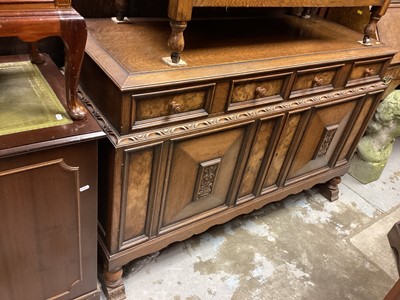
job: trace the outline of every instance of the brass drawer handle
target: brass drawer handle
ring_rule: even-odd
[[[370,68],[366,68],[364,72],[364,73],[366,77],[374,75],[374,70]]]
[[[183,111],[183,106],[175,101],[173,101],[169,104],[169,108],[172,113],[179,113]]]
[[[389,76],[385,76],[383,79],[384,84],[388,85],[394,78],[392,75],[387,75]]]
[[[255,90],[255,96],[256,100],[258,98],[263,98],[268,97],[268,90],[266,88],[262,87],[257,87]]]
[[[313,80],[312,82],[312,86],[315,87],[323,85],[323,79],[316,76]]]

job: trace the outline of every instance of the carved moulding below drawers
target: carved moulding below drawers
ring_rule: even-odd
[[[347,97],[355,96],[378,90],[385,89],[386,85],[381,81],[373,84],[354,87],[325,94],[306,98],[298,99],[277,104],[225,115],[216,117],[199,120],[182,124],[133,133],[128,135],[121,135],[117,133],[104,116],[90,100],[83,91],[79,91],[79,96],[81,100],[87,107],[98,121],[100,125],[116,148],[128,145],[136,145],[169,138],[175,135],[188,133],[203,130],[206,128],[215,128],[230,123],[234,123],[258,118],[282,112],[289,110],[298,109],[321,103],[324,103]]]

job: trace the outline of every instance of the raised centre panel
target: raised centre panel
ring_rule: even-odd
[[[232,188],[237,185],[236,179],[240,172],[239,167],[243,160],[243,151],[247,144],[249,125],[183,139],[175,140],[171,142],[166,188],[164,194],[160,227],[162,232],[175,228],[183,223],[191,222],[228,208],[234,202]]]
[[[335,164],[340,151],[345,143],[363,103],[365,96],[352,98],[333,104],[326,104],[315,107],[313,110],[300,144],[294,156],[294,158],[287,176],[288,183],[300,177],[311,174],[325,168],[332,168]]]

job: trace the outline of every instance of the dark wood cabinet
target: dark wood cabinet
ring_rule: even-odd
[[[0,298],[12,300],[33,299],[99,299],[100,294],[97,285],[97,140],[105,135],[89,115],[86,119],[70,124],[0,136],[0,217],[2,221],[0,236]],[[47,57],[45,63],[40,65],[41,71],[65,106],[65,90],[62,86],[63,76]],[[21,56],[4,58],[10,61],[28,58]]]
[[[323,184],[322,193],[332,200],[336,199],[338,179],[348,170],[350,158],[386,88],[383,77],[395,52],[381,43],[366,47],[359,42],[364,36],[336,24],[317,18],[304,19],[292,16],[283,16],[254,20],[192,21],[190,30],[191,46],[184,51],[188,67],[170,68],[160,59],[169,48],[162,41],[169,36],[169,23],[164,21],[146,21],[120,26],[108,20],[87,20],[89,34],[81,81],[86,104],[106,132],[109,139],[100,141],[99,236],[105,286],[110,298],[123,299],[122,267],[133,259],[155,252],[172,243],[202,232],[211,227],[318,184]],[[210,34],[204,35],[204,27],[215,29]],[[142,45],[134,51],[132,45]]]

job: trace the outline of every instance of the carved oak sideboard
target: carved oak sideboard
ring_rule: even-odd
[[[381,98],[386,86],[382,78],[395,52],[383,44],[366,47],[359,43],[363,35],[339,25],[317,18],[304,19],[286,15],[259,20],[223,21],[192,21],[188,35],[191,46],[186,49],[185,58],[189,66],[178,69],[168,67],[159,59],[167,49],[164,41],[169,35],[169,23],[164,21],[142,21],[118,25],[107,19],[87,20],[89,34],[81,81],[85,102],[107,134],[108,140],[100,141],[99,240],[104,267],[103,274],[109,298],[124,299],[124,288],[121,277],[123,266],[131,260],[159,250],[171,243],[179,241],[272,202],[322,183],[321,192],[332,200],[337,199],[339,178],[348,170],[350,158]]]

